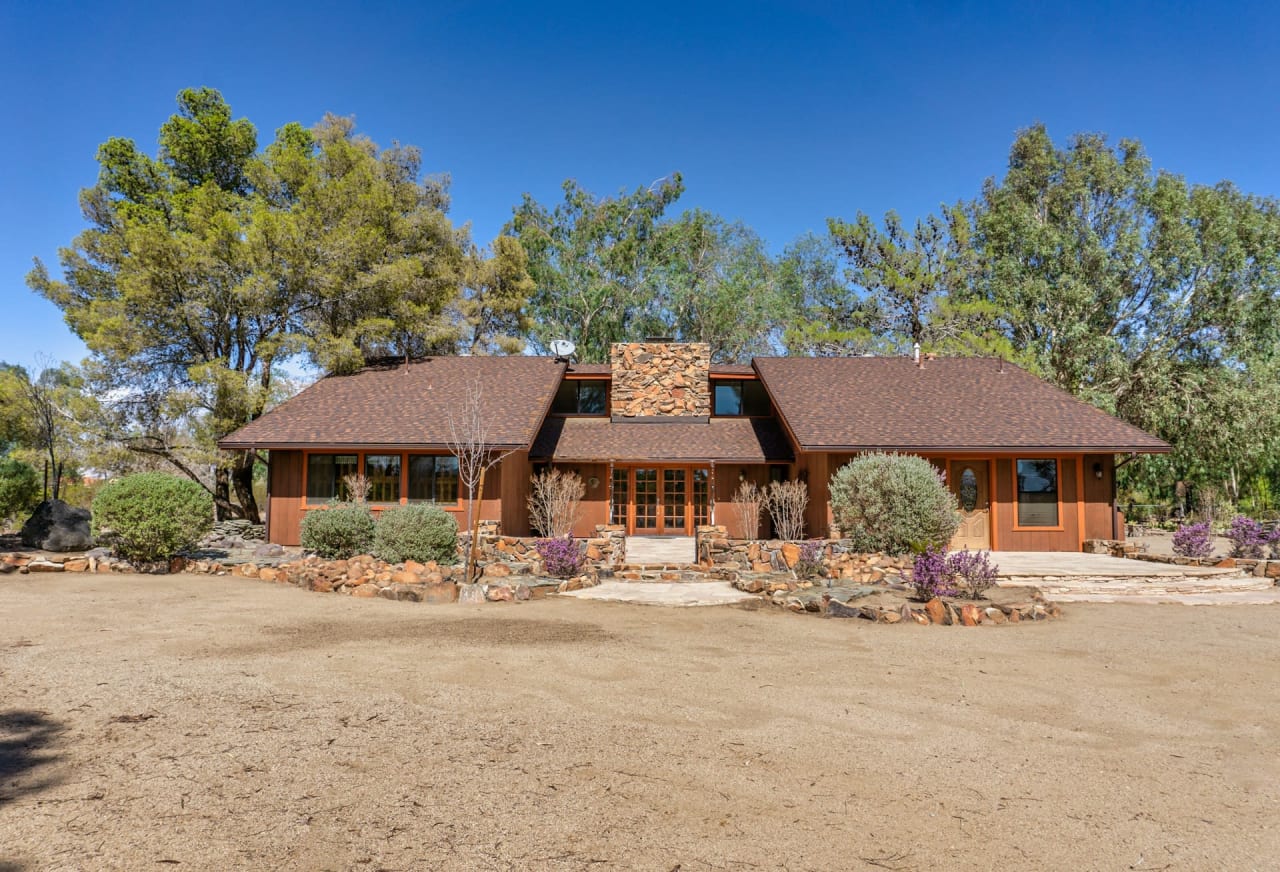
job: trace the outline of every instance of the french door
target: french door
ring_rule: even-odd
[[[639,466],[635,467],[614,467],[611,522],[626,526],[628,535],[692,535],[695,526],[710,523],[710,474],[706,468],[659,466]]]

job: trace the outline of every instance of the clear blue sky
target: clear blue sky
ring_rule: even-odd
[[[679,205],[703,207],[752,225],[776,251],[805,231],[822,231],[827,217],[896,209],[908,219],[977,192],[983,179],[1000,173],[1016,130],[1040,120],[1060,142],[1078,130],[1142,139],[1155,164],[1201,183],[1229,179],[1255,194],[1280,195],[1280,10],[1275,3],[712,3],[325,3],[100,3],[0,2],[0,86],[9,132],[0,141],[0,192],[5,210],[0,242],[0,360],[29,364],[38,351],[77,361],[86,353],[53,307],[26,289],[23,279],[34,255],[56,268],[56,252],[82,228],[76,193],[96,178],[95,149],[108,136],[128,136],[154,154],[157,131],[183,87],[212,86],[257,127],[262,144],[286,121],[315,122],[326,111],[356,116],[358,128],[385,146],[395,139],[422,147],[426,169],[453,176],[453,220],[471,223],[477,242],[493,238],[524,191],[551,202],[569,176],[599,193],[614,193],[681,170],[689,190]]]

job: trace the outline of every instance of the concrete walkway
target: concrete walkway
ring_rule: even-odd
[[[1212,567],[1184,566],[1118,558],[1107,555],[1072,552],[1010,552],[998,551],[991,555],[1001,577],[1029,576],[1056,577],[1084,576],[1121,578],[1130,577],[1175,577],[1230,576],[1240,574],[1238,570]]]
[[[630,582],[604,581],[599,586],[560,594],[581,599],[630,603],[635,604],[682,607],[732,605],[754,600],[760,602],[757,596],[734,589],[728,582],[683,583],[679,582]]]
[[[1280,602],[1280,590],[1268,578],[1257,578],[1238,569],[1165,564],[1073,552],[997,552],[991,556],[998,569],[999,585],[1003,587],[1036,587],[1056,602],[1176,602],[1188,604],[1264,603]]]
[[[696,563],[696,550],[694,537],[684,536],[651,536],[636,535],[626,537],[626,563],[634,565],[684,565]]]

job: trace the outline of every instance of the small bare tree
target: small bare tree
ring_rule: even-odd
[[[747,539],[757,539],[759,535],[760,520],[764,506],[764,494],[760,488],[753,480],[742,480],[733,496],[733,500],[735,511],[743,537]]]
[[[585,486],[578,474],[574,472],[551,468],[531,478],[532,489],[527,501],[532,526],[544,536],[551,538],[569,537],[581,512],[581,501],[585,495]]]
[[[343,477],[342,482],[349,500],[358,505],[366,504],[372,483],[366,475],[360,474],[350,474]]]
[[[474,581],[478,552],[478,535],[479,517],[476,503],[483,493],[486,472],[517,449],[513,448],[502,449],[494,446],[491,434],[493,410],[484,408],[484,384],[478,379],[474,379],[466,385],[462,401],[447,412],[446,421],[448,433],[447,444],[452,454],[457,458],[459,481],[467,496],[467,525],[470,532],[470,543],[466,563],[466,578],[468,582]]]
[[[793,541],[802,539],[804,534],[804,516],[808,501],[807,486],[803,481],[772,482],[764,493],[764,503],[773,521],[775,535],[780,539]]]

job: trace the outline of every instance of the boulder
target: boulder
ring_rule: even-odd
[[[94,544],[90,530],[91,516],[89,510],[73,507],[61,500],[48,500],[41,503],[23,526],[20,535],[22,542],[29,547],[55,552],[80,551],[92,548]]]

